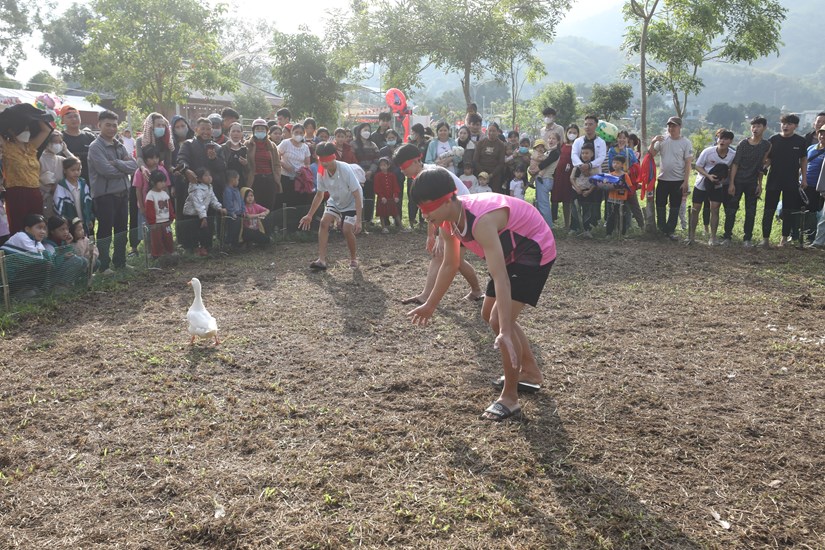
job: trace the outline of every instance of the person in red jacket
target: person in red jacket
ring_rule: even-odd
[[[150,249],[152,258],[156,259],[164,255],[170,255],[174,253],[174,245],[171,227],[171,222],[175,219],[173,203],[166,190],[167,186],[167,175],[159,170],[153,170],[149,177],[151,190],[147,192],[144,210],[146,221],[150,228]]]
[[[400,191],[400,187],[396,175],[390,169],[390,159],[386,157],[382,157],[379,161],[379,170],[374,177],[374,189],[376,196],[376,214],[380,217],[382,226],[382,233],[388,233],[389,217],[393,217],[396,228],[400,228],[402,224],[399,211]]]
[[[347,130],[339,127],[334,132],[334,143],[336,147],[336,160],[349,164],[357,164],[357,159],[351,146],[347,141]]]

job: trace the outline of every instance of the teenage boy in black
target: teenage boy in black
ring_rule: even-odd
[[[794,114],[786,114],[781,117],[781,132],[770,137],[771,148],[769,153],[770,169],[767,179],[762,225],[763,238],[762,245],[766,248],[770,246],[770,236],[775,212],[781,195],[782,205],[782,235],[779,242],[779,247],[790,241],[792,229],[799,226],[798,219],[803,205],[799,192],[801,171],[801,186],[806,188],[807,148],[805,138],[795,133],[799,123],[799,117]]]
[[[741,141],[737,147],[730,173],[727,200],[725,206],[725,218],[723,245],[730,245],[737,212],[743,193],[745,198],[744,247],[752,247],[752,236],[758,199],[761,195],[762,189],[763,169],[767,162],[767,158],[770,152],[771,144],[762,138],[767,125],[767,120],[761,116],[755,116],[750,123],[752,137]]]

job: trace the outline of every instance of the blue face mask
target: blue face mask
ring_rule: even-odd
[[[397,141],[395,140],[388,140],[386,141],[387,145],[392,146],[396,145]]]
[[[256,131],[258,132],[254,132],[254,137],[259,140],[263,140],[265,139],[267,135],[266,132],[260,131]]]
[[[519,149],[519,153],[522,154],[527,154],[529,151],[530,150],[526,147],[520,147]]]
[[[154,135],[156,138],[160,138],[164,136],[165,132],[165,128],[161,127],[155,127],[154,130]]]

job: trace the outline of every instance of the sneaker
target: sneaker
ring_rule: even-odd
[[[666,237],[672,241],[678,241],[679,239],[678,235],[674,234],[670,234]]]
[[[761,245],[763,248],[767,249],[771,248],[770,244],[770,240],[766,238],[763,238]],[[779,247],[783,246],[783,239],[780,239],[780,241],[778,245]]]
[[[806,249],[816,249],[820,250],[825,249],[825,245],[814,242],[806,245],[805,246]]]
[[[389,233],[389,229],[385,227],[386,228],[382,228],[382,234],[387,234]]]
[[[751,240],[747,240],[743,241],[743,247],[747,248],[751,248],[754,247],[754,246]]]
[[[715,247],[715,246],[719,246],[721,243],[718,239],[710,238],[708,240],[708,246]]]
[[[732,243],[730,238],[723,238],[720,244],[720,246],[730,246]]]
[[[405,227],[400,230],[402,234],[403,233],[409,233],[413,231],[413,228],[409,227]]]
[[[593,237],[590,231],[589,230],[587,231],[582,232],[580,236],[587,239],[592,239]]]
[[[684,241],[684,242],[686,246],[690,246],[695,245],[695,241],[694,239],[686,238]]]
[[[115,274],[115,272],[111,267],[101,272],[103,276],[111,276]]]

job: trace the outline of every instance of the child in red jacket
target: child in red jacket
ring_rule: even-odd
[[[374,177],[374,189],[376,197],[376,214],[380,217],[382,226],[382,233],[388,233],[389,217],[393,217],[396,228],[401,228],[401,222],[398,205],[400,200],[400,187],[395,174],[389,170],[391,164],[390,159],[386,157],[382,157],[379,161],[379,171]]]
[[[164,255],[170,255],[174,253],[174,245],[171,227],[171,223],[175,218],[173,204],[169,195],[166,190],[167,184],[167,175],[159,170],[153,170],[149,178],[150,191],[146,193],[146,198],[144,210],[146,221],[150,228],[150,249],[152,258],[156,259]]]

